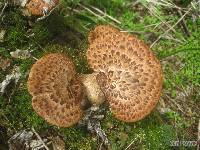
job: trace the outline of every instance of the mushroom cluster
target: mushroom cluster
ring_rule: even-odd
[[[75,70],[72,61],[66,55],[56,53],[47,55],[38,60],[33,66],[29,75],[28,84],[29,93],[33,96],[32,103],[33,107],[37,113],[49,122],[58,126],[67,127],[77,123],[81,118],[83,112],[84,94],[95,105],[100,105],[105,99],[110,106],[112,112],[117,119],[127,122],[134,122],[143,118],[149,114],[155,106],[160,98],[162,87],[163,78],[161,64],[149,48],[144,42],[129,34],[120,32],[119,30],[113,27],[105,25],[100,25],[90,32],[88,39],[89,45],[86,55],[90,66],[95,72],[92,74],[78,75]]]

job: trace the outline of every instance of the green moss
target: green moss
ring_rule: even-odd
[[[97,142],[96,140],[92,138],[91,134],[89,134],[87,130],[85,129],[87,128],[73,127],[71,128],[63,128],[59,129],[59,131],[64,137],[66,145],[66,148],[72,150],[78,150],[76,149],[87,150],[87,149],[90,150],[95,149],[96,145],[97,147],[96,142]]]
[[[11,27],[8,32],[7,34],[6,41],[7,42],[9,43],[12,48],[20,47],[23,43],[24,45],[25,35],[24,37],[25,32],[26,31],[16,27]]]
[[[29,59],[28,60],[20,61],[20,65],[19,63],[20,68],[20,72],[21,72],[23,76],[26,76],[26,74],[31,67],[34,61],[35,60]]]
[[[9,58],[10,56],[9,52],[6,48],[2,47],[0,47],[0,55],[4,57]]]
[[[4,44],[7,48],[14,49],[21,47],[27,42],[25,34],[26,36],[27,23],[24,17],[23,18],[19,11],[16,10],[16,12],[12,11],[9,12],[4,15],[6,16],[4,16],[6,19],[4,23],[4,26],[6,30],[7,28],[7,32],[5,37]]]
[[[48,41],[52,38],[52,34],[48,29],[46,25],[46,24],[45,24],[42,22],[38,23],[34,24],[32,31],[33,35],[32,41],[33,40],[39,44],[44,44],[48,42],[50,42]]]
[[[4,115],[6,116],[7,120],[8,127],[11,128],[17,129],[19,130],[23,128],[29,128],[33,127],[38,128],[44,127],[46,123],[45,124],[44,120],[37,116],[34,112],[32,108],[31,101],[31,97],[28,92],[27,89],[18,89],[18,90],[12,97],[10,101],[12,102],[9,105],[6,100],[7,99],[1,99],[0,104],[1,108],[4,108]]]
[[[113,118],[112,114],[108,113],[107,112],[105,120],[103,120],[103,127],[107,134],[110,142],[111,142],[111,149],[116,150],[118,150],[125,149],[132,141],[133,143],[131,147],[133,147],[137,149],[169,149],[170,147],[169,142],[173,140],[175,140],[176,137],[173,126],[165,124],[164,125],[160,115],[156,112],[153,113],[152,113],[146,118],[138,122],[134,123],[126,123],[119,121],[114,118]]]
[[[46,47],[45,48],[46,53],[59,52],[61,52],[67,54],[73,61],[76,68],[77,72],[82,73],[87,73],[91,72],[91,71],[87,63],[85,53],[83,49],[73,49],[69,47],[65,46],[63,46],[56,44],[51,44]],[[85,48],[84,45],[83,48]]]

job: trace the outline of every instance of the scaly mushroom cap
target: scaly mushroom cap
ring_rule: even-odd
[[[59,0],[31,0],[26,4],[26,8],[31,15],[35,15],[40,16],[44,15],[44,13],[50,12],[59,2]]]
[[[158,60],[150,50],[148,46],[143,42],[135,37],[126,33],[122,33],[118,30],[110,26],[98,26],[90,33],[90,37],[96,37],[92,39],[89,39],[90,44],[87,53],[88,62],[91,67],[97,74],[97,80],[109,103],[112,111],[115,116],[120,120],[128,122],[133,122],[139,120],[143,118],[150,113],[157,103],[159,99],[161,94],[162,86],[163,79],[161,66]],[[101,35],[97,34],[101,33]]]
[[[28,80],[28,89],[29,93],[33,96],[32,101],[32,105],[34,109],[41,117],[45,118],[48,122],[61,127],[67,127],[72,125],[78,122],[82,115],[81,105],[82,95],[82,86],[80,82],[77,77],[76,73],[75,68],[72,62],[68,57],[63,54],[53,53],[54,54],[49,54],[41,58],[35,63],[31,69]]]

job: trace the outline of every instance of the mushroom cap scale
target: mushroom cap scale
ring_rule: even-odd
[[[126,33],[122,33],[116,29],[109,29],[114,27],[106,26],[104,27],[106,35],[105,36],[102,30],[101,31],[101,35],[94,35],[99,33],[93,32],[99,30],[98,25],[92,33],[93,37],[97,37],[96,39],[91,41],[87,53],[87,57],[89,65],[93,68],[94,72],[98,73],[97,80],[109,103],[112,111],[116,118],[123,121],[129,122],[133,122],[139,120],[143,118],[150,113],[157,103],[159,99],[161,94],[163,78],[161,66],[158,60],[150,50],[148,46],[143,42],[135,37]],[[100,29],[102,29],[101,25]]]
[[[63,54],[57,53],[52,53],[54,54],[49,54],[41,58],[35,63],[31,69],[28,80],[28,89],[29,93],[33,96],[32,101],[32,105],[34,109],[41,117],[45,118],[48,122],[61,127],[67,127],[72,125],[78,122],[82,115],[81,102],[83,94],[82,93],[82,85],[78,78],[76,73],[75,68],[72,62],[68,57]]]

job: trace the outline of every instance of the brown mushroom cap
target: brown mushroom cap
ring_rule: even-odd
[[[109,103],[112,111],[115,116],[120,120],[128,122],[133,122],[139,120],[143,118],[150,113],[157,103],[160,97],[161,93],[163,80],[162,69],[159,61],[150,50],[148,46],[143,42],[135,37],[126,33],[122,33],[118,30],[110,26],[101,26],[103,25],[97,27],[90,33],[90,37],[96,37],[92,39],[94,40],[89,39],[90,44],[87,52],[87,56],[88,62],[91,67],[96,73],[100,73],[97,76],[97,80]],[[101,35],[97,34],[101,33]]]
[[[28,89],[29,93],[33,96],[32,101],[32,105],[34,109],[41,117],[45,118],[48,122],[61,127],[67,127],[72,125],[78,122],[82,115],[81,103],[82,97],[82,86],[76,74],[75,68],[72,62],[68,57],[63,54],[53,53],[54,54],[49,54],[41,58],[35,63],[31,69],[28,80]]]
[[[102,41],[103,40],[106,40],[112,37],[114,33],[115,34],[117,31],[118,33],[118,29],[112,27],[108,25],[100,25],[95,28],[94,29],[92,32],[91,30],[88,36],[89,45],[90,44],[92,44],[97,38],[97,41],[100,37]]]
[[[35,15],[40,16],[44,15],[44,13],[45,11],[50,12],[59,2],[59,0],[31,0],[26,4],[26,8],[31,15]]]

